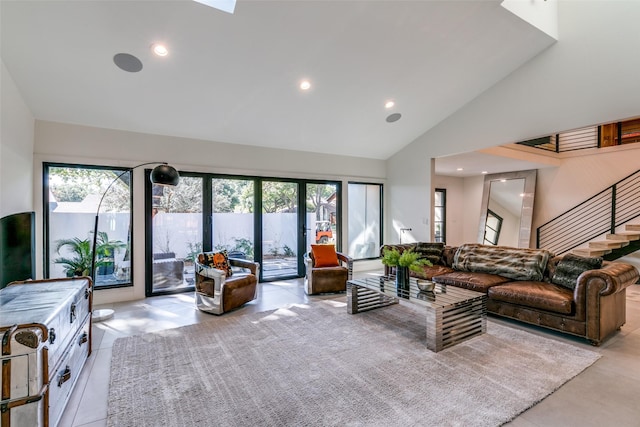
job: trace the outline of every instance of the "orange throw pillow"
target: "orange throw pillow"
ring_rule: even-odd
[[[336,251],[335,246],[331,245],[311,245],[311,248],[314,260],[314,267],[332,267],[340,265],[338,259]]]

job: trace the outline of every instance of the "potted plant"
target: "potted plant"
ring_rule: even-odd
[[[88,276],[91,272],[91,248],[92,242],[88,239],[80,239],[76,237],[68,239],[61,239],[56,241],[56,251],[59,255],[62,249],[65,248],[71,252],[71,256],[65,256],[55,259],[54,262],[58,264],[62,264],[67,277],[82,276]],[[99,269],[106,269],[105,268],[113,272],[114,261],[113,257],[116,249],[120,249],[126,247],[126,243],[116,240],[110,241],[106,232],[99,232],[98,235],[96,249],[96,268],[99,273],[107,274]]]
[[[71,256],[58,258],[54,260],[55,263],[62,264],[67,277],[82,276],[89,276],[91,269],[91,244],[88,239],[82,240],[76,237],[71,239],[61,239],[56,242],[56,251],[59,255],[61,249],[66,247],[71,252]]]
[[[124,249],[127,245],[123,242],[119,240],[109,240],[108,234],[105,232],[98,232],[96,243],[96,260],[97,274],[101,275],[114,273],[114,257],[116,249]]]
[[[383,253],[382,263],[387,266],[395,267],[396,271],[396,284],[398,297],[399,296],[407,297],[409,289],[409,270],[419,273],[423,271],[422,266],[432,266],[432,263],[428,260],[420,258],[420,254],[410,249],[406,250],[401,253],[396,249],[385,249]]]

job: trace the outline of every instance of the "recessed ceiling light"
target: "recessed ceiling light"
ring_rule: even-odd
[[[484,174],[488,174],[488,172],[487,171],[483,171],[480,173]]]
[[[162,44],[154,44],[152,47],[153,52],[158,56],[163,57],[168,55],[168,49]]]
[[[463,171],[463,168],[460,168],[460,167],[455,170],[459,171]]]
[[[311,87],[311,83],[307,80],[303,80],[300,84],[300,86],[299,86],[301,90],[309,90]]]
[[[392,108],[395,104],[395,102],[391,100],[389,100],[385,102],[385,108],[388,109]]]

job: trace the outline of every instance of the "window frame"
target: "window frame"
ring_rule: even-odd
[[[42,162],[43,214],[43,277],[46,279],[50,278],[51,272],[50,264],[51,260],[51,251],[53,247],[50,237],[50,218],[49,201],[50,188],[49,184],[50,170],[52,168],[86,169],[124,172],[129,174],[129,242],[130,270],[128,282],[102,285],[95,283],[93,284],[94,290],[119,288],[126,287],[133,287],[134,269],[134,211],[134,177],[133,170],[127,167],[84,164],[65,163],[57,162]],[[99,216],[100,212],[96,212],[92,214]],[[105,191],[111,191],[110,187]],[[104,195],[106,193],[101,193],[100,196]]]
[[[379,231],[378,242],[382,245],[384,234],[384,184],[376,182],[348,181],[347,186],[347,194],[346,194],[348,206],[348,213],[352,212],[353,207],[349,199],[349,186],[354,185],[375,186],[379,187],[379,216],[378,220],[379,224]],[[355,262],[360,261],[379,259],[379,254],[374,254],[373,256],[361,258],[351,257]],[[349,235],[349,230],[347,230],[347,248],[346,252],[349,257],[349,248],[351,247],[351,243]],[[348,222],[348,228],[352,228],[352,224]]]
[[[483,244],[498,245],[501,229],[502,224],[503,222],[503,218],[491,210],[487,208],[487,220],[485,224],[485,232],[483,240]],[[486,234],[488,229],[495,233],[495,242],[491,240],[487,239]],[[494,230],[489,224],[489,217],[494,217],[497,221],[497,226]]]
[[[442,188],[436,188],[435,191],[437,193],[442,193],[442,205],[437,205],[435,201],[436,198],[434,196],[434,242],[441,242],[446,243],[446,189]],[[441,236],[439,240],[435,233],[436,231],[436,223],[442,223],[441,231],[442,230]],[[441,221],[435,221],[435,210],[438,208],[442,209]]]

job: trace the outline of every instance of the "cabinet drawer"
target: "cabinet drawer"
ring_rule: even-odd
[[[49,323],[49,337],[47,345],[49,352],[49,367],[57,366],[60,360],[80,326],[89,312],[89,305],[90,301],[89,294],[89,287],[87,283],[86,288],[79,290],[60,307],[55,316]]]
[[[90,325],[89,316],[87,316],[83,325],[70,343],[60,362],[55,368],[50,371],[49,396],[49,418],[51,421],[51,425],[56,425],[60,418],[76,382],[89,354],[89,341],[90,337],[89,332]]]

